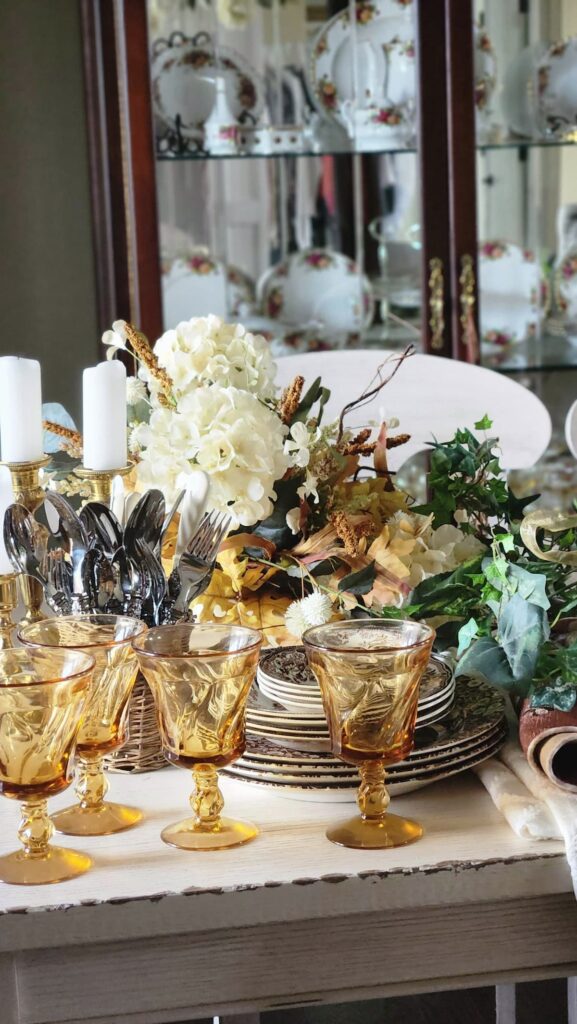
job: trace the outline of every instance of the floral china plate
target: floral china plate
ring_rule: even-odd
[[[251,312],[255,304],[255,285],[251,278],[237,267],[226,265],[203,250],[187,256],[163,262],[162,269],[162,288],[164,317],[166,324],[174,325],[193,316],[206,316],[212,314],[224,317],[230,316],[239,317]]]
[[[258,296],[265,316],[299,328],[316,325],[321,331],[344,335],[357,332],[368,327],[372,321],[374,310],[374,301],[369,279],[361,274],[353,260],[343,254],[323,249],[308,249],[294,253],[265,272],[258,285]]]
[[[159,39],[154,43],[152,51],[151,83],[154,112],[163,125],[174,131],[178,130],[185,139],[202,140],[203,126],[213,110],[216,98],[216,80],[220,77],[225,79],[226,100],[233,117],[239,123],[248,118],[253,123],[258,121],[264,106],[264,85],[257,74],[245,58],[226,46],[218,46],[218,57],[210,34],[203,32],[190,39],[181,33],[175,33],[168,39]]]
[[[322,117],[344,128],[359,148],[372,150],[411,145],[414,136],[417,87],[415,55],[414,0],[358,0],[355,7],[356,23],[352,24],[348,8],[327,21],[314,39],[307,70],[312,97]],[[484,29],[474,27],[475,102],[478,115],[486,116],[496,83],[495,58],[490,38]]]
[[[555,271],[555,298],[557,307],[567,321],[573,323],[577,322],[577,247],[569,250],[558,265]]]
[[[319,112],[326,119],[346,128],[350,127],[350,116],[346,104],[352,104],[359,110],[370,109],[369,121],[362,125],[362,131],[405,141],[407,129],[413,125],[416,91],[413,0],[381,0],[377,3],[360,0],[356,5],[356,24],[352,26],[348,8],[336,14],[323,26],[313,42],[308,67],[308,76],[313,98]]]
[[[561,136],[577,128],[577,36],[564,41],[560,41],[552,45],[538,63],[537,70],[537,96],[539,125],[542,131],[557,136]]]
[[[493,240],[481,243],[479,250],[480,321],[482,342],[492,346],[503,346],[515,344],[537,335],[548,306],[548,289],[543,279],[534,253],[510,242]]]

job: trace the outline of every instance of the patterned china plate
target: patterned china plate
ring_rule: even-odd
[[[566,132],[570,132],[577,127],[577,36],[567,40],[554,43],[538,63],[537,70],[537,91],[539,122],[542,128],[553,135],[562,137]]]
[[[432,753],[443,750],[458,749],[468,742],[478,740],[487,736],[503,719],[505,704],[503,695],[497,690],[485,683],[475,681],[465,676],[460,676],[457,681],[454,705],[443,722],[425,728],[417,733],[414,751],[412,755]],[[255,737],[248,737],[248,747],[251,757],[259,759],[272,757],[275,761],[282,761],[284,756],[290,763],[295,761],[294,749],[286,747],[283,755],[283,746]],[[300,758],[304,764],[313,761],[326,762],[327,757],[317,754],[303,752]],[[334,760],[331,755],[327,755],[329,760]]]
[[[387,778],[392,781],[405,781],[424,777],[458,767],[465,761],[481,756],[488,750],[492,753],[506,736],[506,727],[502,727],[490,741],[484,741],[474,745],[460,755],[418,765],[406,763],[392,766],[387,770]],[[319,785],[323,787],[331,785],[349,785],[353,779],[358,783],[358,772],[348,773],[337,770],[333,773],[307,774],[292,771],[279,773],[268,769],[253,769],[243,761],[241,765],[237,763],[229,769],[235,776],[249,779],[287,784]]]
[[[413,5],[412,0],[381,0],[377,3],[360,0],[356,5],[356,24],[353,31],[348,8],[332,17],[321,29],[314,41],[309,61],[308,74],[312,95],[318,110],[325,119],[345,127],[344,104],[356,103],[358,108],[374,108],[375,134],[384,127],[398,130],[412,122],[416,95],[416,86]],[[357,64],[355,81],[355,52]]]
[[[542,277],[539,265],[534,253],[510,242],[492,240],[481,243],[479,249],[480,318],[481,336],[483,342],[492,346],[502,346],[515,344],[536,336],[548,306],[549,299],[548,288]]]
[[[299,327],[317,323],[320,329],[345,334],[355,333],[371,324],[374,311],[374,299],[369,279],[360,273],[354,261],[344,254],[324,249],[306,249],[293,253],[281,262],[270,267],[259,281],[258,294],[264,314],[268,318]]]
[[[275,689],[282,688],[290,690],[295,694],[302,693],[319,697],[320,692],[317,681],[309,667],[304,646],[296,645],[266,650],[261,656],[256,679],[260,686],[261,680],[272,685]],[[442,697],[453,681],[453,673],[450,667],[442,658],[433,656],[421,680],[419,695],[419,706],[435,699]]]
[[[175,131],[178,117],[181,135],[187,139],[202,140],[204,124],[214,107],[216,92],[216,79],[224,76],[228,107],[237,122],[248,115],[256,122],[260,116],[264,105],[264,83],[243,56],[228,47],[219,45],[216,58],[214,43],[208,33],[200,33],[191,40],[180,33],[174,33],[169,40],[157,40],[154,45],[151,72],[152,98],[155,113],[164,125]]]
[[[568,251],[559,264],[555,272],[555,297],[558,308],[569,321],[577,321],[577,250],[574,246]]]
[[[316,784],[299,785],[242,778],[234,775],[229,769],[223,769],[226,775],[248,785],[264,786],[276,791],[277,795],[290,799],[325,803],[355,802],[358,784],[335,783],[331,785]],[[428,775],[415,776],[397,781],[391,778],[387,785],[388,792],[393,796],[411,792],[460,773],[481,763],[498,752],[505,741],[507,734],[505,730],[500,738],[481,752],[472,754],[454,767],[445,767]]]
[[[234,771],[250,772],[256,777],[263,775],[272,776],[278,781],[291,777],[311,782],[318,781],[334,775],[345,778],[358,777],[357,767],[332,757],[318,766],[312,762],[303,764],[296,755],[294,761],[259,760],[250,753],[250,742],[246,752],[230,768]],[[425,755],[412,753],[405,761],[391,766],[388,770],[388,775],[396,775],[400,773],[421,773],[431,770],[436,770],[442,765],[456,763],[477,753],[499,741],[506,727],[504,720],[482,739],[469,741],[456,751],[439,751],[434,754]]]
[[[255,285],[249,276],[235,266],[227,265],[211,256],[208,251],[200,251],[162,263],[162,284],[164,319],[167,324],[175,325],[193,316],[204,316],[213,313],[225,318],[242,316],[255,305]]]

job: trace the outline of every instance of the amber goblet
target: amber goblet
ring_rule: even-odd
[[[0,651],[0,794],[21,802],[22,814],[18,834],[24,849],[0,857],[0,880],[13,884],[41,884],[62,881],[84,873],[92,864],[91,858],[79,852],[50,845],[53,827],[47,811],[47,798],[67,789],[72,777],[72,760],[81,716],[89,690],[94,661],[89,655],[76,651],[37,651],[21,648]]]
[[[106,754],[122,747],[128,738],[127,725],[129,700],[138,672],[138,663],[132,647],[133,640],[145,633],[147,627],[139,620],[124,616],[93,614],[87,615],[58,617],[24,625],[19,629],[18,636],[22,643],[30,648],[58,650],[73,649],[85,651],[94,657],[95,667],[88,698],[78,732],[76,792],[78,803],[55,814],[52,819],[58,831],[70,835],[93,836],[111,834],[131,828],[142,820],[142,812],[136,808],[106,801],[108,785],[103,768],[103,759]]]
[[[155,701],[164,756],[170,762],[192,770],[195,788],[190,800],[194,816],[164,829],[160,836],[166,843],[187,850],[213,850],[236,846],[250,841],[259,834],[255,824],[221,817],[224,801],[218,785],[218,768],[225,766],[241,755],[245,746],[245,714],[247,698],[256,673],[262,638],[260,632],[239,626],[206,623],[169,626],[154,628],[134,642],[141,670],[148,682]]]
[[[334,753],[345,761],[358,765],[361,780],[357,800],[361,814],[328,830],[327,837],[333,842],[347,847],[377,849],[404,845],[421,838],[423,830],[417,822],[387,813],[389,798],[385,783],[385,767],[404,759],[412,749],[420,680],[429,659],[435,633],[427,625],[407,620],[351,620],[308,629],[303,637],[309,664],[319,683]]]

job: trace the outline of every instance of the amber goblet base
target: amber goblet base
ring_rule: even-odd
[[[47,812],[47,803],[45,799],[22,801],[22,817],[18,833],[24,848],[0,857],[0,880],[6,883],[26,885],[55,883],[73,878],[83,874],[92,866],[92,859],[84,853],[50,845],[50,838],[53,833],[53,827]]]
[[[356,816],[326,831],[326,837],[335,844],[351,848],[362,849],[384,849],[404,846],[416,841],[423,836],[423,828],[415,821],[393,814],[385,814],[381,820],[372,820]]]
[[[103,761],[101,756],[86,757],[80,754],[78,758],[76,786],[77,803],[52,815],[52,820],[57,831],[64,834],[80,836],[96,836],[112,834],[132,828],[142,820],[144,814],[139,809],[121,804],[104,800],[109,785],[103,770]]]
[[[76,836],[96,836],[113,834],[132,828],[143,819],[143,813],[136,808],[120,804],[104,802],[96,811],[90,808],[84,809],[78,805],[73,805],[53,815],[52,820],[56,829],[59,833]]]
[[[359,765],[361,781],[357,797],[360,814],[327,830],[326,835],[331,842],[347,847],[359,849],[385,849],[407,845],[421,838],[424,831],[421,825],[415,821],[387,812],[390,798],[385,786],[385,767],[381,761],[376,762],[364,762]]]
[[[194,816],[166,827],[161,833],[162,840],[169,845],[186,850],[217,850],[230,848],[245,844],[258,836],[259,828],[252,823],[220,816],[224,805],[224,799],[218,785],[218,773],[214,765],[200,764],[193,769],[195,788],[190,798],[190,802]]]
[[[91,867],[93,862],[89,856],[75,851],[50,845],[45,854],[40,858],[29,857],[24,851],[19,851],[0,857],[0,880],[9,884],[31,885],[56,883],[74,878],[83,874]]]

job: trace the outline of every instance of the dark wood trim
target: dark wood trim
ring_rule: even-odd
[[[447,132],[447,98],[445,64],[445,33],[444,0],[417,0],[417,57],[419,92],[418,143],[422,194],[421,205],[422,247],[423,342],[425,351],[444,356],[452,356],[452,326],[450,296],[450,273],[449,208]],[[440,259],[443,267],[444,283],[444,317],[445,325],[442,347],[432,349],[432,332],[430,324],[430,293],[429,284],[431,259]]]
[[[94,227],[100,315],[107,327],[115,317],[133,320],[153,340],[162,332],[162,308],[153,126],[149,69],[146,0],[81,0],[83,24],[86,89],[89,134]]]
[[[109,183],[109,162],[103,72],[101,27],[97,5],[91,0],[79,0],[82,35],[85,101],[93,230],[98,324],[101,331],[107,329],[116,315],[117,309],[111,202]]]
[[[475,92],[474,78],[473,27],[474,16],[472,0],[445,0],[449,184],[449,216],[451,255],[450,265],[451,275],[453,354],[455,358],[479,363],[477,269],[476,158]],[[461,324],[462,310],[460,298],[462,287],[460,281],[464,257],[472,257],[475,283],[475,302],[468,326]]]

